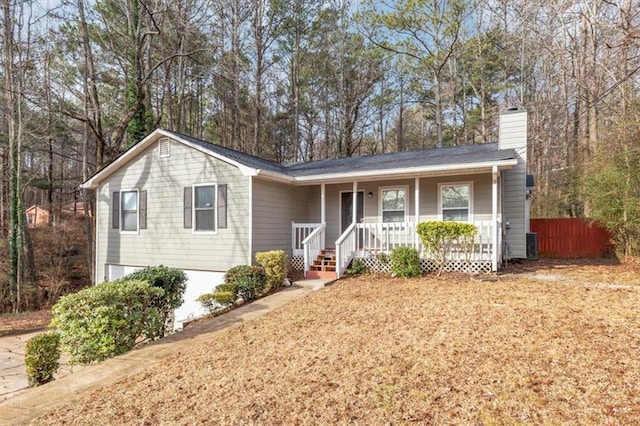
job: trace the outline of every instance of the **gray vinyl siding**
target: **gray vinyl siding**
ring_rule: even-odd
[[[308,201],[309,187],[296,187],[286,184],[253,178],[253,238],[252,259],[255,259],[255,252],[280,249],[287,251],[291,255],[292,222],[309,222],[308,215]]]
[[[307,204],[307,222],[312,223],[321,223],[321,189],[320,185],[308,187]]]
[[[503,206],[503,224],[509,223],[509,228],[505,230],[505,240],[508,246],[508,255],[512,258],[526,258],[526,162],[527,130],[527,114],[523,111],[509,113],[502,113],[500,119],[500,149],[516,149],[519,157],[518,165],[513,169],[503,172],[502,188]]]
[[[466,182],[472,183],[473,189],[473,219],[477,221],[492,221],[492,184],[491,173],[469,175],[420,178],[420,214],[419,221],[433,221],[438,220],[438,184],[443,183]],[[382,188],[404,187],[408,189],[408,207],[406,211],[406,221],[415,221],[415,179],[363,182],[358,182],[358,191],[364,192],[364,223],[376,223],[381,221],[380,197]],[[334,247],[337,239],[340,235],[341,213],[341,192],[351,192],[353,187],[351,183],[344,184],[326,185],[326,217],[327,221],[326,236],[327,247]],[[320,191],[318,185],[309,195],[310,214],[317,210],[317,220],[308,221],[319,221],[320,203]],[[372,194],[370,199],[368,193]]]
[[[440,184],[465,183],[471,183],[473,192],[472,203],[473,221],[488,221],[492,220],[492,181],[491,174],[476,174],[474,175],[465,175],[422,178],[420,182],[420,222],[439,220],[438,213],[438,188]]]
[[[230,267],[247,261],[249,257],[249,237],[248,200],[249,178],[242,175],[238,168],[180,143],[172,141],[170,158],[158,158],[156,142],[101,183],[97,191],[96,279],[99,283],[106,275],[105,264],[144,266],[161,264],[182,269],[209,271],[225,271]],[[227,229],[217,229],[216,234],[199,234],[183,227],[183,187],[206,183],[227,184]],[[130,189],[147,190],[147,229],[142,229],[136,234],[124,234],[111,226],[112,193]]]

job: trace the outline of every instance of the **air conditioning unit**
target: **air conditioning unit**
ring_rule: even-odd
[[[526,233],[526,255],[528,260],[538,260],[539,256],[538,233]]]

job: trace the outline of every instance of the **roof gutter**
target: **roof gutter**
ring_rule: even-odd
[[[295,184],[295,178],[291,176],[283,174],[262,169],[256,169],[255,176],[258,176],[267,180],[283,183],[290,184]]]
[[[296,184],[311,184],[323,182],[326,183],[330,182],[338,183],[348,181],[367,179],[374,180],[380,180],[392,178],[399,178],[412,177],[417,174],[426,175],[449,175],[462,172],[471,174],[478,173],[490,172],[493,166],[497,166],[501,170],[506,170],[515,167],[518,163],[518,158],[504,160],[462,164],[431,166],[409,168],[381,170],[373,170],[361,172],[352,172],[320,174],[305,176],[298,176],[293,178]]]

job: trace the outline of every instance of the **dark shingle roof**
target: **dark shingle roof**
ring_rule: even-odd
[[[498,143],[481,144],[400,152],[370,155],[287,164],[283,165],[251,155],[218,145],[174,132],[168,132],[207,150],[235,161],[249,167],[266,170],[294,177],[326,174],[397,169],[407,169],[443,165],[467,164],[505,160],[517,158],[515,149],[498,150]]]
[[[498,143],[483,144],[441,148],[435,148],[416,151],[410,151],[334,159],[293,164],[286,167],[290,175],[305,176],[326,173],[334,173],[364,171],[385,170],[399,168],[411,169],[409,168],[443,165],[466,164],[490,161],[496,161],[517,158],[514,149],[498,150]]]
[[[280,164],[264,159],[219,145],[204,141],[185,135],[176,132],[164,130],[165,132],[173,134],[182,139],[199,146],[207,150],[225,157],[247,166],[258,169],[263,169],[275,172],[286,174],[285,168]]]

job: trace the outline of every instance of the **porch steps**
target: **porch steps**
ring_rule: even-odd
[[[305,277],[308,278],[329,278],[336,279],[336,254],[334,249],[324,249],[313,262],[309,271],[306,272]]]

